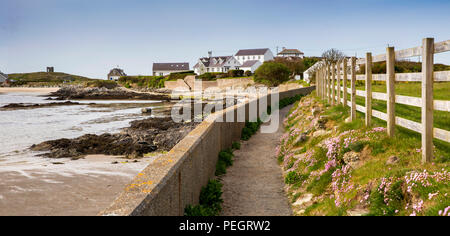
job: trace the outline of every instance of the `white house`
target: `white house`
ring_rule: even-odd
[[[212,57],[212,52],[208,52],[209,56],[208,57],[204,57],[199,59],[197,64],[194,67],[194,72],[199,75],[209,72],[220,72],[225,73],[229,71],[230,70],[239,69],[240,65],[241,65],[237,59],[233,56],[222,56]]]
[[[7,75],[2,73],[1,71],[0,73],[0,83],[4,83],[8,78],[8,76]]]
[[[287,49],[283,47],[283,49],[282,51],[278,53],[278,57],[296,58],[304,58],[304,53],[300,51],[297,49]]]
[[[153,63],[153,76],[164,76],[168,75],[172,73],[183,72],[189,71],[189,63],[185,62],[181,63]]]
[[[252,71],[250,72],[254,73],[258,67],[262,65],[261,61],[257,60],[248,60],[250,61],[246,61],[240,66],[240,70],[247,71]]]
[[[239,63],[243,64],[247,61],[259,60],[262,63],[266,62],[264,61],[269,61],[274,59],[274,58],[273,54],[270,49],[266,48],[262,49],[247,49],[239,50],[235,56]]]
[[[108,81],[109,80],[118,81],[120,77],[125,76],[127,76],[122,69],[116,68],[115,68],[111,70],[107,76]]]

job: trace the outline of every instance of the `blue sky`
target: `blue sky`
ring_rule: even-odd
[[[0,0],[0,70],[7,73],[43,71],[46,66],[55,66],[54,70],[96,78],[105,78],[110,69],[118,65],[129,75],[151,75],[152,62],[190,62],[192,68],[200,56],[206,56],[208,50],[212,50],[214,55],[234,55],[238,49],[253,48],[271,48],[273,52],[279,47],[297,48],[305,52],[306,56],[319,56],[325,49],[334,48],[342,50],[348,55],[361,55],[369,51],[375,54],[384,53],[385,47],[389,44],[401,49],[419,46],[423,37],[434,37],[436,41],[450,40],[450,1],[446,0],[330,0],[298,1],[282,0],[229,0],[225,1],[205,0],[167,0],[161,1],[139,0]],[[450,54],[436,55],[436,61],[450,64]]]

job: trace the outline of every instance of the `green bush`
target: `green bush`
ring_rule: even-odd
[[[228,76],[231,77],[243,77],[244,73],[244,71],[242,70],[229,70],[228,72]]]
[[[255,82],[264,84],[268,86],[277,86],[280,84],[289,80],[290,73],[291,73],[288,67],[281,63],[272,62],[268,61],[270,62],[266,62],[262,65],[255,71],[254,80]]]
[[[219,154],[218,161],[216,165],[216,170],[215,174],[216,176],[220,176],[224,174],[226,174],[226,168],[232,165],[233,163],[233,156],[232,150],[228,149],[228,150],[221,151]]]
[[[239,150],[241,147],[241,143],[239,142],[233,142],[232,144],[232,148],[235,150]]]
[[[262,121],[258,118],[256,122],[249,122],[247,121],[244,128],[243,128],[241,136],[241,139],[246,141],[250,139],[251,136],[255,134],[258,130],[260,126],[262,123]]]
[[[281,109],[289,105],[293,104],[298,101],[304,96],[299,94],[297,95],[296,95],[292,97],[290,97],[280,100],[279,104],[279,108]]]
[[[288,184],[293,184],[300,180],[300,176],[294,171],[292,171],[288,173],[285,178],[285,183]]]
[[[199,79],[206,81],[212,81],[216,80],[218,76],[220,77],[224,75],[226,76],[226,73],[216,72],[208,72],[198,76]]]
[[[164,87],[164,82],[168,79],[162,76],[123,76],[119,78],[119,83],[123,85],[128,88],[132,87],[133,84],[139,87],[157,88],[161,88]]]
[[[248,77],[252,76],[252,72],[247,70],[248,71],[245,71],[244,75]]]
[[[191,75],[195,75],[194,71],[187,71],[183,72],[171,73],[167,78],[167,80],[171,81],[175,81],[179,79],[184,79],[186,76]]]
[[[210,180],[206,186],[202,188],[200,195],[199,204],[198,206],[190,206],[190,205],[185,208],[185,216],[215,216],[219,214],[222,209],[222,205],[223,201],[222,196],[222,184],[217,180]]]

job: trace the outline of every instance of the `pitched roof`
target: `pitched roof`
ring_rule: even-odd
[[[305,54],[297,49],[285,49],[280,52],[277,54]]]
[[[239,50],[237,54],[236,55],[236,56],[240,56],[257,55],[263,55],[270,49],[266,48],[263,48],[265,49],[247,49]]]
[[[153,63],[153,71],[184,71],[189,70],[189,63],[185,62],[181,63]]]
[[[0,81],[4,82],[4,81],[8,79],[8,75],[4,74],[1,72],[0,73]]]
[[[233,56],[220,56],[216,57],[210,57],[212,58],[206,57],[200,58],[199,61],[200,62],[206,67],[221,67]],[[200,65],[198,64],[193,68],[196,68]]]
[[[112,69],[109,73],[108,76],[127,76],[122,69],[116,68]]]
[[[251,67],[260,61],[258,60],[248,60],[250,61],[245,61],[242,66],[239,67]]]

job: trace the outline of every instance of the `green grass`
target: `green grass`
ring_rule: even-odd
[[[59,72],[53,72],[49,73],[45,72],[35,72],[31,73],[21,73],[9,74],[8,76],[10,80],[15,80],[14,85],[20,86],[25,85],[34,85],[38,86],[55,85],[59,85],[65,82],[68,83],[82,83],[96,81],[95,79],[88,78],[86,77]]]
[[[395,83],[395,93],[398,95],[410,96],[415,97],[421,97],[421,83],[417,82],[404,82],[400,83]],[[450,82],[435,82],[433,85],[433,96],[435,100],[450,100]],[[386,86],[384,82],[383,83],[377,82],[379,84],[372,84],[372,91],[375,92],[386,93]],[[365,85],[361,85],[356,87],[357,90],[365,90]]]
[[[421,121],[421,107],[411,106],[397,103],[395,106],[395,110],[396,116],[420,123]],[[416,97],[421,97],[421,83],[396,83],[396,94],[400,95]],[[434,122],[434,127],[446,130],[450,130],[450,114],[449,112],[433,110]],[[446,82],[441,83],[434,83],[434,99],[439,100],[450,100],[450,83]],[[386,101],[372,99],[372,109],[386,113],[387,111],[387,106]],[[381,84],[375,85],[375,83],[372,87],[373,92],[386,93],[386,88],[385,84]],[[365,97],[356,96],[356,103],[359,105],[365,106]],[[361,90],[365,91],[365,86],[357,86],[357,90]],[[350,94],[348,94],[346,98],[350,101]]]

